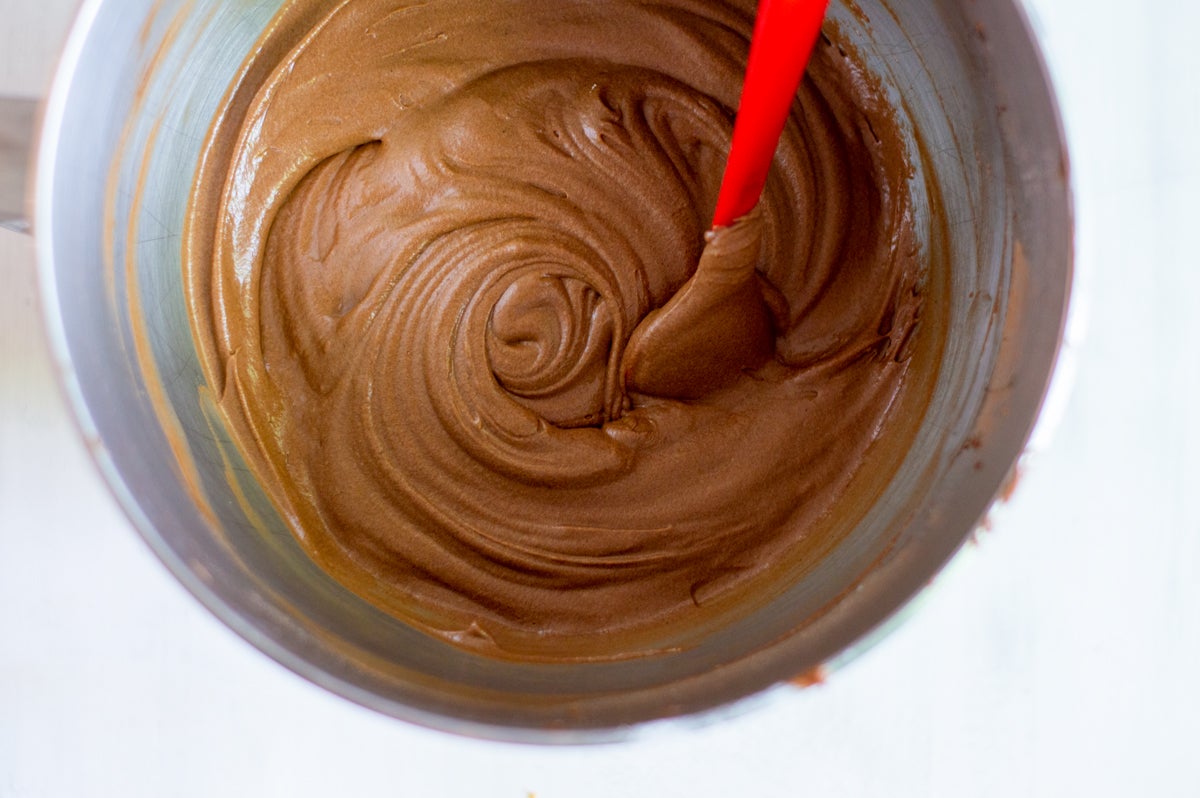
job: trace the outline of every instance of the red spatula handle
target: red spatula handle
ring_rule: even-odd
[[[730,153],[723,179],[713,220],[713,228],[727,226],[753,209],[761,195],[778,142],[816,40],[828,5],[828,0],[760,0],[748,60],[746,77],[734,128]]]

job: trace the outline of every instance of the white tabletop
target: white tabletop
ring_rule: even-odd
[[[1029,0],[1058,83],[1069,133],[1078,205],[1078,262],[1089,319],[1073,393],[1051,444],[1035,459],[1013,502],[995,513],[993,528],[944,575],[912,621],[821,687],[783,690],[754,712],[702,729],[675,729],[632,744],[576,749],[549,749],[476,742],[419,729],[364,711],[293,676],[224,628],[178,586],[137,537],[93,471],[52,378],[41,334],[30,240],[0,230],[0,796],[496,796],[549,798],[591,796],[1195,796],[1200,794],[1200,311],[1200,195],[1200,58],[1198,6],[1171,1]],[[0,0],[0,93],[42,91],[74,0]]]

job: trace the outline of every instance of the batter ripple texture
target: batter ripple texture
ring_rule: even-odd
[[[195,336],[212,390],[243,454],[307,553],[352,591],[406,623],[481,654],[523,660],[572,661],[637,657],[677,646],[765,600],[855,523],[889,478],[909,442],[936,371],[929,357],[917,357],[929,265],[914,212],[911,160],[878,85],[827,30],[796,100],[763,200],[754,214],[706,239],[729,141],[753,18],[753,4],[685,1],[613,2],[346,0],[335,5],[304,0],[286,6],[249,61],[211,135],[192,205],[185,268]],[[764,365],[698,397],[648,397],[627,391],[620,366],[633,330],[686,283],[702,256],[753,262],[769,314],[774,348]]]

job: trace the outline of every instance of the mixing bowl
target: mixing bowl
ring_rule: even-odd
[[[187,206],[206,132],[247,55],[284,0],[87,0],[79,13],[45,106],[31,184],[46,320],[65,390],[98,466],[139,532],[178,579],[225,623],[271,657],[325,688],[383,713],[438,729],[510,740],[562,742],[622,737],[649,720],[707,713],[854,654],[879,633],[961,547],[1013,473],[1038,417],[1062,341],[1072,278],[1072,226],[1067,158],[1051,88],[1022,7],[1012,0],[870,0],[834,2],[829,21],[855,47],[894,103],[918,160],[916,180],[937,185],[943,199],[948,259],[947,341],[928,412],[902,465],[859,522],[829,555],[768,602],[685,650],[626,661],[566,664],[505,662],[469,654],[389,618],[340,586],[306,557],[242,461],[205,391],[184,301],[181,253]],[[12,188],[22,173],[21,138],[31,130],[29,105],[5,102],[0,212],[9,224],[20,223]]]

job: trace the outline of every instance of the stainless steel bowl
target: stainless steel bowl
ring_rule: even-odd
[[[861,51],[907,118],[924,154],[920,179],[939,183],[945,203],[953,268],[948,314],[950,334],[932,404],[903,466],[861,523],[826,560],[767,605],[687,651],[626,662],[568,665],[516,664],[475,657],[407,628],[348,593],[308,561],[255,484],[207,401],[185,309],[180,263],[185,209],[207,129],[235,73],[284,0],[86,0],[71,35],[44,113],[36,166],[35,225],[49,333],[69,399],[100,469],[142,536],[179,580],[231,628],[287,667],[342,696],[395,717],[458,733],[514,740],[563,742],[621,737],[648,720],[709,712],[857,651],[924,587],[972,532],[1016,465],[1038,416],[1062,340],[1072,277],[1072,226],[1067,158],[1050,84],[1024,14],[1015,0],[869,0],[835,3],[831,15]],[[19,169],[9,164],[1,176],[11,183]]]

